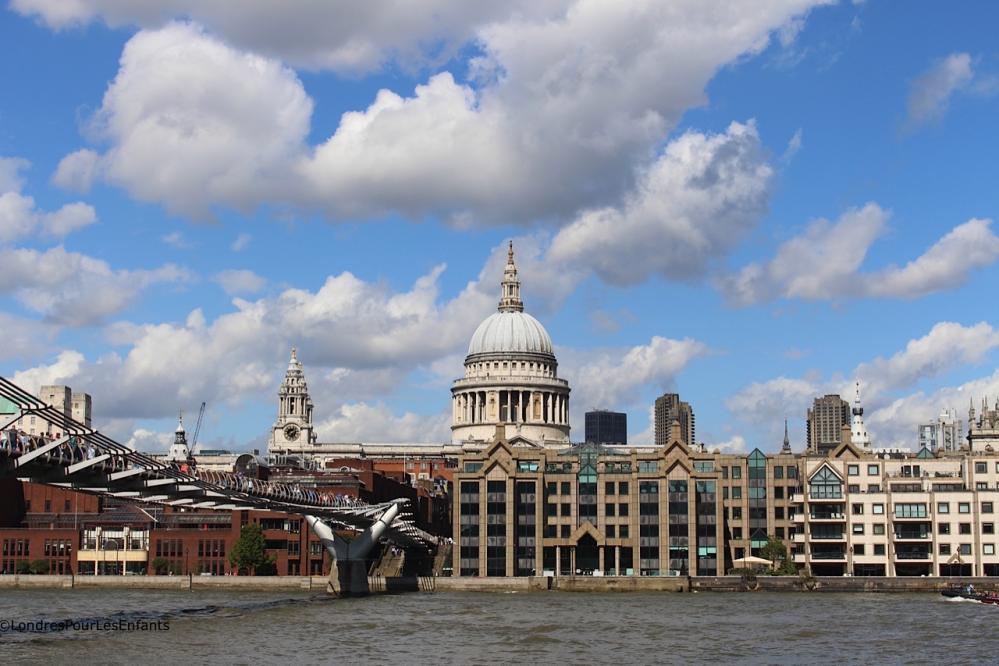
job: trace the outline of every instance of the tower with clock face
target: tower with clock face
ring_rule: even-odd
[[[270,453],[306,453],[316,441],[317,437],[313,427],[313,407],[304,375],[303,366],[297,357],[297,350],[292,347],[291,356],[285,378],[279,389],[279,402],[278,417],[273,427],[269,447]]]

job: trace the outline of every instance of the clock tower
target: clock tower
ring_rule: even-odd
[[[297,357],[297,350],[292,347],[291,356],[285,378],[280,387],[278,395],[279,401],[278,417],[273,427],[269,445],[269,453],[305,453],[318,439],[313,427],[313,407],[304,375],[303,366]]]

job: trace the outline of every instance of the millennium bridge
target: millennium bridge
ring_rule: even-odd
[[[0,476],[15,476],[20,480],[67,488],[87,493],[189,509],[282,511],[302,515],[333,558],[329,590],[338,595],[365,594],[368,590],[366,558],[376,544],[385,541],[404,549],[432,550],[437,538],[417,527],[405,509],[407,498],[370,505],[291,484],[252,479],[233,473],[205,471],[158,460],[134,450],[73,419],[0,376],[0,395],[20,410],[13,418],[0,425]],[[25,416],[37,416],[61,429],[61,437],[55,438],[27,434],[11,426]],[[355,536],[349,541],[336,532],[349,532]]]

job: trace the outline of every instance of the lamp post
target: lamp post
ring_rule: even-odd
[[[119,548],[120,548],[118,539],[108,539],[105,543],[105,549],[104,547],[105,557],[105,564],[106,562],[106,549],[108,543],[112,543],[115,551],[115,557],[114,561],[117,569],[118,565],[119,555]]]

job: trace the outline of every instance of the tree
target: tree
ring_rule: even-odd
[[[260,526],[256,524],[247,524],[242,528],[240,537],[234,545],[229,555],[229,563],[240,573],[246,572],[252,575],[262,574],[266,575],[274,561],[265,554],[265,541]]]
[[[18,561],[15,567],[16,574],[27,574],[31,573],[31,563],[26,560]]]
[[[37,575],[43,575],[48,574],[50,570],[50,566],[48,561],[43,559],[32,560],[29,566],[29,573]]]
[[[759,557],[770,560],[775,567],[777,562],[787,559],[787,549],[781,540],[777,539],[773,536],[769,536],[767,542],[760,550]]]
[[[167,559],[163,557],[157,557],[153,559],[151,564],[155,575],[164,575],[170,572],[171,562]]]

